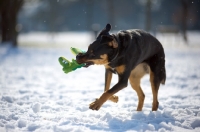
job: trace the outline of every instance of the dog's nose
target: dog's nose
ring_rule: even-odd
[[[79,53],[76,57],[76,60],[79,65],[80,63],[81,65],[82,61],[84,54],[83,53]]]
[[[83,53],[79,53],[78,55],[77,53],[76,59],[78,60],[82,58],[84,54]]]
[[[76,56],[79,57],[80,57],[84,55],[83,53],[80,53]]]

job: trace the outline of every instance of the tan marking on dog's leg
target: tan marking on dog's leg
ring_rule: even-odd
[[[119,99],[118,96],[114,95],[113,95],[108,99],[111,101],[115,103],[117,103]]]
[[[142,89],[141,90],[140,82],[141,78],[146,74],[147,74],[149,70],[149,66],[145,63],[141,63],[135,67],[136,68],[132,70],[131,73],[130,77],[129,78],[130,83],[132,87],[136,92],[138,96],[138,102],[137,111],[141,111],[143,107],[145,96]]]
[[[100,108],[103,104],[104,103],[109,99],[112,95],[107,92],[104,92],[99,99],[98,99],[90,104],[89,108],[93,110],[99,110]]]
[[[159,104],[158,99],[158,95],[159,85],[161,84],[155,84],[154,81],[154,74],[151,70],[150,72],[150,80],[152,89],[153,99],[152,107],[152,111],[157,111]]]
[[[138,102],[137,111],[142,111],[144,101],[145,97],[145,96],[140,86],[140,78],[136,78],[130,77],[129,80],[132,87],[136,92],[138,97]]]
[[[105,87],[104,92],[109,90],[112,77],[112,72],[111,71],[107,71],[106,75],[107,73],[107,77],[104,79],[106,79],[105,82]],[[117,103],[118,101],[118,96],[114,95],[113,95],[107,100],[113,101],[111,102]],[[106,67],[106,66],[105,65],[105,67]]]
[[[125,65],[120,65],[122,66],[119,66],[115,68],[118,74],[122,74],[125,70]]]
[[[106,77],[107,76],[105,79],[105,84],[106,82],[105,87],[104,91],[105,91],[109,90],[111,82],[112,76],[112,72],[111,71],[107,71],[106,75],[107,73]]]

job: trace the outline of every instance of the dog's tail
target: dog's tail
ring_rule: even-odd
[[[160,52],[159,55],[160,69],[161,67],[160,71],[161,70],[159,75],[160,77],[160,83],[164,85],[166,80],[166,74],[165,63],[165,59],[164,48],[163,51]]]
[[[165,67],[162,68],[161,77],[161,84],[163,84],[164,86],[166,79],[166,72]]]
[[[165,55],[163,50],[160,50],[159,52],[152,57],[150,58],[149,63],[150,67],[152,71],[153,73],[154,71],[155,77],[155,82],[161,84],[159,83],[164,84],[165,84],[166,79],[166,75],[165,62]]]

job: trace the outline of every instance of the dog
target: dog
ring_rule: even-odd
[[[105,66],[105,86],[104,93],[97,99],[89,105],[89,108],[93,110],[99,110],[102,105],[108,100],[118,103],[118,97],[114,94],[126,87],[127,87],[129,81],[132,87],[136,92],[138,97],[138,102],[137,111],[142,111],[145,96],[141,88],[140,83],[141,78],[146,74],[150,74],[150,80],[152,91],[153,96],[152,111],[157,111],[159,105],[158,98],[158,92],[160,84],[165,84],[166,77],[165,62],[165,55],[163,47],[159,41],[155,37],[148,33],[142,30],[137,29],[125,30],[120,31],[115,34],[110,34],[109,32],[111,29],[111,25],[107,24],[105,28],[101,31],[94,42],[90,44],[86,53],[79,53],[76,57],[77,63],[81,64],[85,63],[85,67],[87,67],[94,64],[103,65]],[[113,73],[118,74],[118,83],[111,88],[110,89],[110,85]]]

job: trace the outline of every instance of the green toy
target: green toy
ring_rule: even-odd
[[[72,61],[71,62],[65,58],[63,57],[59,57],[58,62],[59,60],[59,62],[63,67],[63,69],[62,69],[66,74],[77,69],[77,68],[81,68],[82,67],[86,65],[84,64],[79,64],[75,61],[77,60],[72,59]],[[73,47],[70,48],[72,53],[76,55],[78,55],[80,53],[85,53],[85,52],[79,49],[75,48],[71,48]]]

